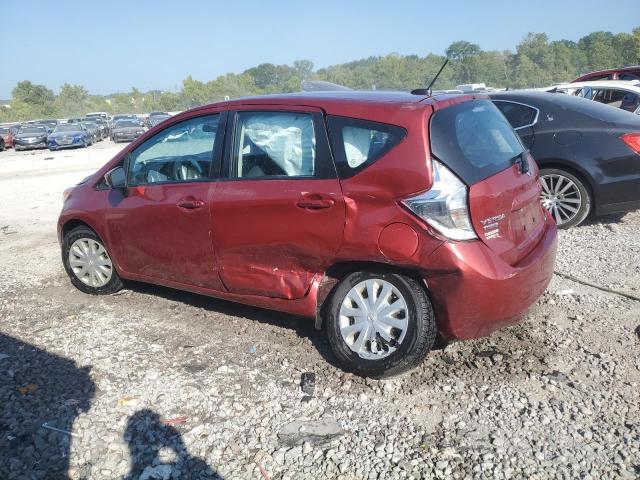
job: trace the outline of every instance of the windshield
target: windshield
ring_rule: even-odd
[[[9,129],[7,128],[0,128],[0,134],[7,134],[9,133]]]
[[[46,128],[41,126],[37,126],[39,127],[22,127],[19,132],[19,133],[24,134],[46,134]]]
[[[115,127],[116,128],[138,127],[140,127],[139,123],[132,120],[120,120],[116,122]]]
[[[78,124],[62,124],[60,125],[59,125],[55,128],[54,133],[57,132],[73,132],[80,131],[81,129]]]
[[[510,124],[490,100],[476,100],[455,105],[436,112],[432,118],[430,127],[432,152],[435,157],[447,165],[470,186],[509,167],[512,160],[525,150]]]

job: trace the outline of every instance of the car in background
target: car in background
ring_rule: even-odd
[[[15,129],[15,127],[11,126],[0,126],[0,137],[3,140],[4,148],[9,148],[13,147],[13,140]]]
[[[147,127],[150,127],[151,121],[154,117],[158,116],[162,117],[166,119],[170,115],[166,112],[154,111],[149,113],[146,119],[145,123]],[[157,124],[158,122],[154,123]]]
[[[640,208],[640,117],[626,111],[574,96],[523,90],[519,91],[492,93],[490,97],[514,128],[540,168],[541,203],[553,216],[559,228],[569,228],[579,225],[589,217],[630,211]]]
[[[640,114],[640,81],[590,81],[556,85],[545,90],[555,93],[565,93],[591,100],[628,111],[633,113]]]
[[[635,66],[624,67],[616,69],[610,69],[591,72],[580,76],[572,81],[573,82],[595,81],[602,80],[640,80],[640,65]]]
[[[96,118],[100,118],[104,120],[105,122],[108,121],[108,116],[107,112],[90,112],[85,115],[85,118],[96,119]]]
[[[79,122],[87,131],[90,136],[91,140],[90,145],[97,142],[101,139],[98,125],[95,122],[83,120],[84,121]]]
[[[112,127],[111,132],[111,140],[115,142],[115,143],[132,141],[145,132],[144,128],[137,119],[129,119],[121,119],[116,121]]]
[[[82,123],[77,122],[75,123],[71,123],[59,124],[47,138],[47,145],[50,151],[54,151],[65,148],[86,147],[91,144],[91,137],[89,133]]]
[[[465,95],[435,97],[397,92],[345,92],[244,98],[178,114],[124,149],[84,182],[67,190],[57,229],[64,266],[72,284],[85,293],[106,294],[122,289],[122,279],[145,281],[308,317],[327,333],[336,361],[345,369],[373,377],[395,375],[419,365],[433,346],[438,332],[446,339],[477,338],[519,320],[522,313],[541,296],[553,275],[557,241],[556,223],[540,205],[536,165],[505,118],[487,98]]]
[[[47,137],[49,133],[47,129],[44,125],[34,124],[27,124],[23,126],[22,125],[13,139],[13,146],[15,151],[41,148],[47,148]]]
[[[149,128],[152,128],[170,118],[172,117],[168,114],[155,114],[157,115],[150,116],[147,123]]]
[[[95,122],[99,130],[100,135],[100,139],[108,138],[110,134],[108,125],[106,120],[99,116],[94,116],[92,117],[85,117],[85,121],[90,121]]]
[[[58,120],[52,119],[42,119],[44,120],[39,120],[34,124],[39,125],[44,125],[48,132],[49,133],[53,132],[53,131],[58,124]]]

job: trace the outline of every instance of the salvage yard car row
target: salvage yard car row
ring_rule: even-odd
[[[21,123],[0,125],[0,151],[12,147],[16,150],[24,150],[48,148],[53,151],[65,148],[87,147],[106,138],[110,138],[113,142],[131,141],[135,139],[149,128],[156,126],[172,116],[164,112],[153,112],[144,119],[132,114],[114,116],[110,119],[105,112],[89,113],[84,117],[71,118],[63,120],[38,120]]]

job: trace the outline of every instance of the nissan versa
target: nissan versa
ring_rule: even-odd
[[[177,115],[145,133],[94,174],[66,192],[58,227],[64,265],[73,285],[84,292],[103,295],[119,290],[125,279],[158,284],[313,318],[317,328],[325,328],[334,354],[345,369],[373,377],[397,374],[418,365],[431,349],[437,334],[446,339],[475,339],[513,322],[543,293],[552,276],[556,252],[556,224],[539,202],[538,168],[503,115],[488,98],[466,95],[421,96],[401,93],[333,92],[273,96],[237,100],[200,107]]]

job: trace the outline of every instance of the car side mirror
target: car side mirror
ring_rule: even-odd
[[[104,179],[106,183],[110,188],[115,189],[126,189],[126,178],[125,171],[123,167],[119,166],[109,171],[104,175]]]

